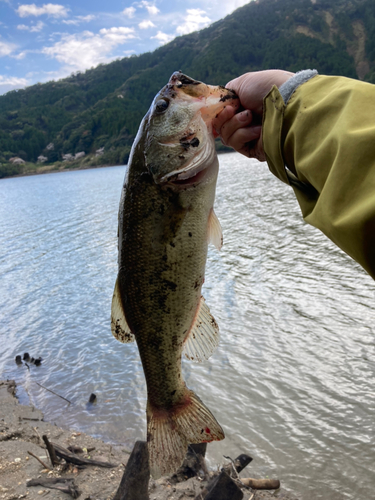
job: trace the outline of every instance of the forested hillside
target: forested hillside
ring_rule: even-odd
[[[281,68],[294,71],[306,68],[316,68],[320,73],[343,75],[375,82],[375,0],[258,0],[248,4],[202,31],[179,37],[154,52],[115,61],[59,81],[36,85],[0,96],[0,163],[5,163],[12,157],[17,156],[27,161],[35,162],[40,155],[44,155],[47,163],[61,161],[64,154],[74,154],[84,151],[91,164],[121,164],[127,161],[130,148],[140,122],[155,94],[167,81],[172,72],[179,69],[195,78],[211,84],[224,84],[230,79],[247,71],[271,68]],[[102,148],[102,155],[95,158],[94,153]]]

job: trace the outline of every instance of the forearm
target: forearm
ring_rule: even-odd
[[[316,76],[293,91],[286,107],[278,90],[274,87],[264,100],[263,144],[270,170],[283,181],[292,185],[301,208],[304,219],[321,230],[340,247],[358,262],[375,278],[375,86],[354,80],[338,77]],[[296,177],[288,173],[288,168]]]

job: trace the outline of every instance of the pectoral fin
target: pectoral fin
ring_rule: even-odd
[[[212,243],[220,251],[223,243],[223,238],[221,226],[219,221],[212,207],[209,217],[208,222],[208,243]]]
[[[117,278],[115,286],[112,300],[111,315],[111,330],[114,337],[122,343],[126,343],[133,342],[135,338],[130,329],[126,321],[125,316],[123,309],[119,287]]]
[[[209,358],[219,344],[219,328],[215,320],[211,314],[202,295],[198,308],[193,325],[185,341],[184,350],[185,355],[188,359],[201,362]]]

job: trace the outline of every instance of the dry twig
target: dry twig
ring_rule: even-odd
[[[70,401],[62,396],[51,390],[47,388],[41,384],[35,381],[34,381],[36,384],[49,392],[50,392],[55,395],[66,401],[70,404],[71,404],[71,401]]]
[[[43,443],[43,440],[38,431],[36,427],[33,427],[33,429],[37,435],[40,440],[41,443]]]
[[[27,451],[28,454],[32,456],[40,462],[42,466],[46,469],[51,470],[51,468],[46,464],[38,457],[36,455],[29,451]]]

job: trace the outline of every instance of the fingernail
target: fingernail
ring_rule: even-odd
[[[238,118],[238,120],[242,122],[248,122],[251,118],[251,112],[247,110],[237,114]]]

